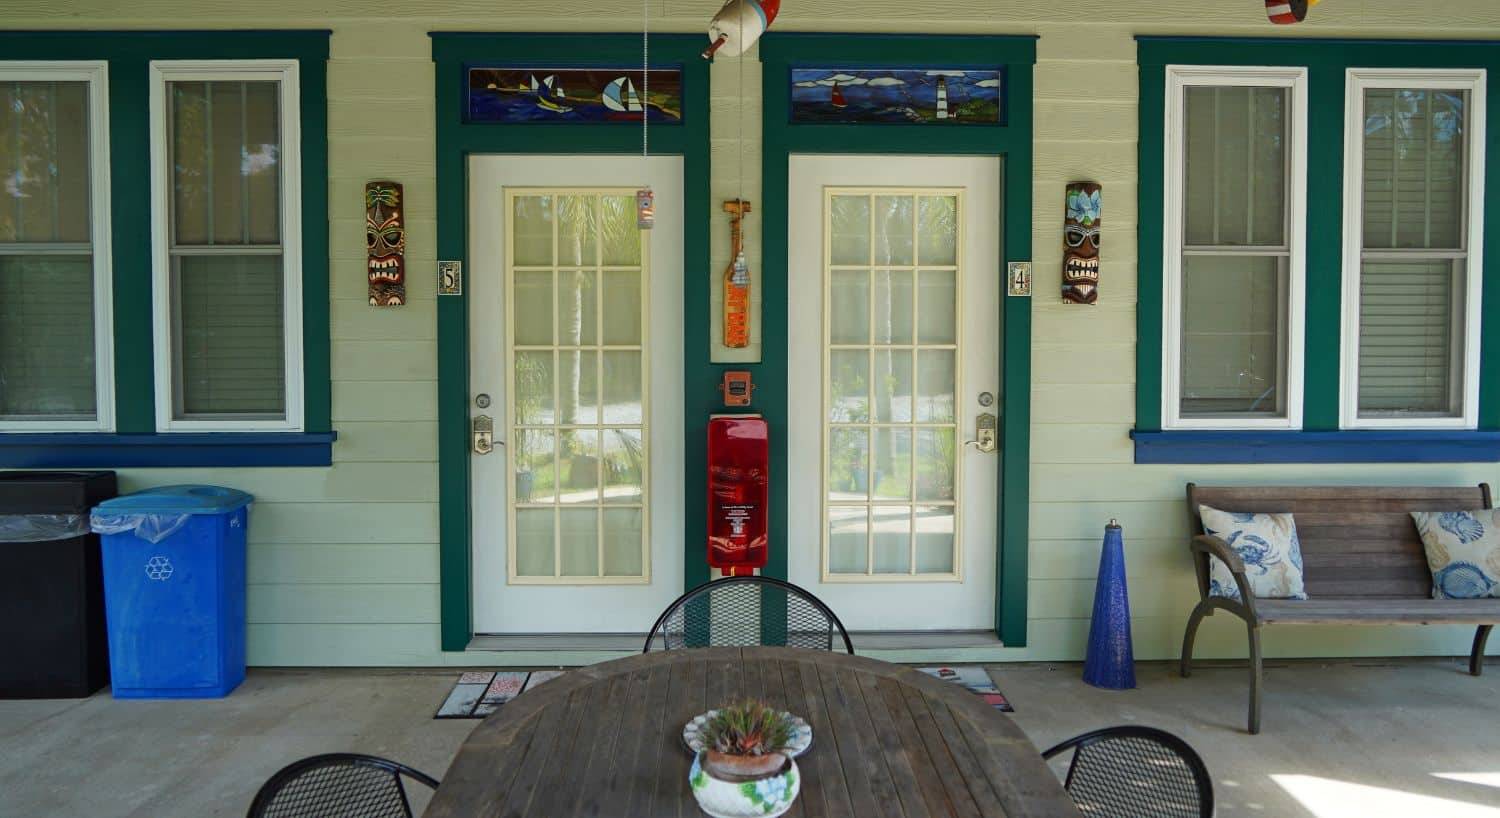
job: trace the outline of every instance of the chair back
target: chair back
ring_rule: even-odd
[[[1199,755],[1183,739],[1159,729],[1137,726],[1122,726],[1102,729],[1075,737],[1042,753],[1047,760],[1071,749],[1074,753],[1063,784],[1078,808],[1087,818],[1136,818],[1141,815],[1156,818],[1212,818],[1213,798],[1211,779]]]
[[[295,762],[274,774],[257,793],[248,813],[249,818],[412,818],[413,814],[403,780],[403,775],[435,790],[439,782],[421,772],[396,762],[372,756],[348,753],[337,753],[310,757]]]
[[[848,633],[835,614],[821,601],[804,589],[780,580],[756,575],[715,580],[692,589],[672,603],[657,620],[647,638],[643,651],[719,646],[782,646],[854,652]]]

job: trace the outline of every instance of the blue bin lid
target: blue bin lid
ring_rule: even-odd
[[[248,505],[255,500],[253,496],[237,489],[205,485],[179,485],[152,488],[107,500],[95,508],[97,512],[120,514],[141,513],[184,514],[214,514],[230,512]]]

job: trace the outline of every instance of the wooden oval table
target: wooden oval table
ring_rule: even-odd
[[[425,814],[429,818],[616,816],[623,818],[701,817],[687,780],[691,757],[680,738],[684,724],[710,708],[740,697],[757,697],[805,718],[813,728],[813,745],[797,762],[803,776],[801,794],[787,816],[841,818],[977,816],[988,818],[1034,818],[1081,815],[1028,739],[1011,720],[962,687],[901,666],[840,653],[750,646],[654,652],[574,670],[513,700],[476,727],[452,763]]]

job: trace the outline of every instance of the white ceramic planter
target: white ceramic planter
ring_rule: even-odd
[[[776,818],[789,810],[800,790],[800,773],[794,760],[790,759],[780,773],[764,778],[746,781],[729,781],[714,776],[703,766],[704,754],[700,753],[695,756],[689,775],[690,786],[701,809],[714,818]]]

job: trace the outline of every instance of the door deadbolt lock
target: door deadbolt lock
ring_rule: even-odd
[[[979,452],[990,453],[996,451],[997,445],[997,417],[991,413],[980,413],[976,419],[976,439],[967,441],[965,445],[973,445]]]
[[[494,430],[493,419],[487,415],[478,415],[473,418],[471,423],[472,435],[472,445],[474,453],[481,455],[490,454],[494,448],[493,434]]]

